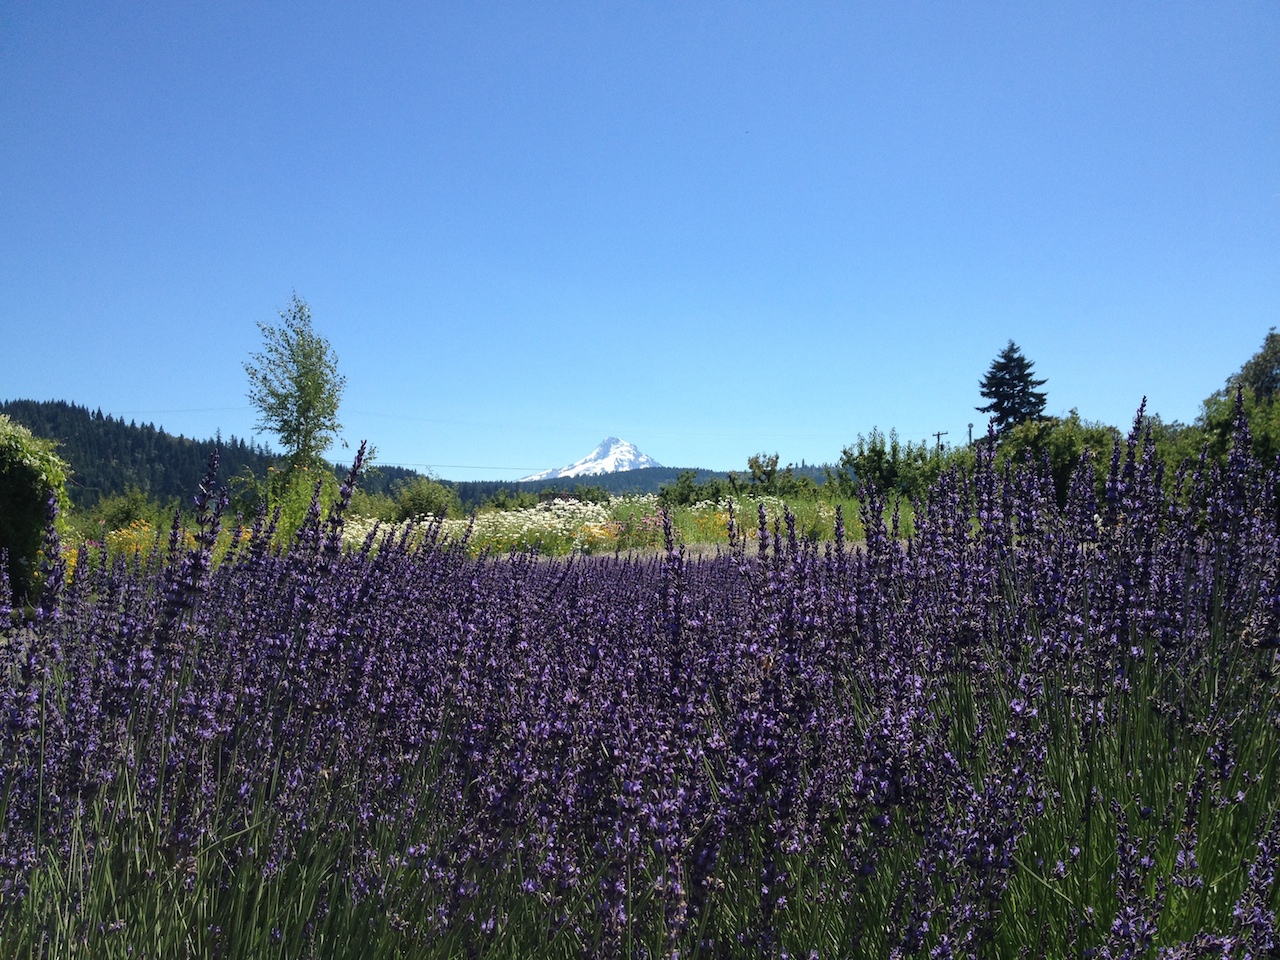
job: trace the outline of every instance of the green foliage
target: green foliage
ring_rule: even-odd
[[[259,413],[258,427],[276,433],[292,467],[319,468],[321,454],[327,449],[341,428],[336,416],[346,379],[337,373],[337,360],[328,342],[313,331],[309,306],[295,294],[288,309],[280,312],[281,324],[275,327],[262,323],[257,324],[264,337],[264,351],[252,355],[252,362],[244,364],[250,384],[248,397]]]
[[[507,511],[524,509],[538,505],[540,501],[538,493],[521,489],[511,490],[505,487],[500,487],[496,490],[481,500],[480,509],[490,509],[500,511]]]
[[[1255,455],[1264,462],[1272,461],[1280,452],[1280,398],[1262,396],[1239,379],[1234,379],[1227,389],[1217,392],[1205,400],[1196,423],[1199,441],[1207,446],[1210,459],[1224,460],[1231,447],[1236,415],[1236,397],[1233,385],[1239,389],[1244,414],[1248,423]]]
[[[1280,390],[1280,335],[1273,326],[1269,331],[1260,350],[1245,364],[1234,379],[1239,385],[1253,393],[1259,402],[1270,402]]]
[[[1254,453],[1262,462],[1271,462],[1280,452],[1280,397],[1263,398],[1247,387],[1241,389],[1244,414],[1249,425]],[[1201,421],[1212,456],[1224,458],[1229,450],[1235,415],[1235,399],[1216,395],[1206,400]]]
[[[864,484],[881,493],[894,493],[910,498],[921,498],[947,465],[947,456],[936,447],[922,440],[919,444],[901,443],[894,428],[886,435],[873,427],[867,437],[859,434],[856,444],[843,448],[838,468],[828,471],[828,484],[831,496],[846,499],[856,497],[860,485]]]
[[[233,515],[238,514],[243,517],[254,517],[269,499],[269,481],[278,468],[269,464],[261,476],[248,467],[243,467],[239,473],[229,476],[226,484],[229,494],[229,512]]]
[[[680,471],[674,483],[662,485],[658,494],[659,504],[668,508],[690,506],[704,501],[718,504],[735,493],[740,486],[734,478],[724,479],[713,476],[702,482],[697,481],[698,472],[694,470]]]
[[[280,513],[277,529],[276,541],[282,543],[292,537],[303,524],[319,483],[320,506],[323,514],[340,496],[339,480],[325,467],[314,470],[304,465],[292,470],[287,465],[268,467],[266,479],[261,479],[246,471],[230,481],[231,494],[230,505],[233,511],[245,517],[254,517],[264,506],[269,518],[278,509]]]
[[[1012,427],[1000,438],[996,461],[1038,464],[1043,458],[1048,457],[1059,506],[1065,505],[1071,478],[1086,451],[1090,454],[1099,490],[1105,482],[1114,445],[1122,437],[1117,428],[1099,422],[1082,420],[1077,410],[1072,409],[1067,418],[1050,418],[1025,421]]]
[[[608,504],[611,500],[611,495],[604,487],[592,484],[576,483],[571,491],[548,489],[538,492],[539,499],[543,502],[552,499],[571,499],[583,502],[602,504]]]
[[[367,517],[388,522],[395,522],[398,518],[398,511],[395,499],[387,493],[372,493],[358,487],[352,494],[350,513],[355,516]]]
[[[778,471],[779,455],[775,453],[770,455],[761,453],[753,455],[748,458],[748,478],[751,485],[765,491],[771,491],[775,483]]]
[[[136,486],[130,486],[122,493],[105,495],[91,510],[77,510],[74,506],[63,517],[67,523],[64,538],[64,553],[70,545],[87,542],[122,542],[122,538],[109,536],[114,532],[129,530],[129,542],[138,542],[146,536],[145,531],[167,531],[171,526],[176,513],[182,512],[182,502],[175,497],[164,503]]]
[[[292,538],[303,525],[319,486],[320,515],[324,516],[340,495],[340,483],[328,469],[313,470],[304,466],[293,470],[272,471],[267,484],[267,505],[270,512],[280,509],[280,517],[277,529],[277,540],[282,541]]]
[[[122,529],[137,521],[143,521],[159,528],[171,521],[177,505],[168,508],[135,486],[129,486],[123,494],[114,494],[103,497],[87,516],[91,523],[107,531]]]
[[[614,500],[610,505],[611,513],[616,526],[616,549],[620,552],[639,550],[654,550],[663,547],[663,526],[661,510],[654,507],[661,506],[660,496],[656,504],[653,496],[639,497],[622,497]],[[677,523],[676,516],[672,514],[672,524]]]
[[[265,448],[232,436],[198,440],[170,434],[152,424],[127,421],[65,401],[15,400],[0,402],[0,411],[35,434],[57,442],[59,456],[71,466],[67,489],[72,505],[81,510],[90,510],[105,496],[125,494],[132,486],[163,504],[176,499],[188,503],[204,476],[211,453],[218,449],[221,475],[231,477],[247,471],[264,477],[274,458]]]
[[[664,484],[659,489],[659,503],[668,508],[689,506],[705,502],[719,504],[729,499],[743,495],[755,498],[766,497],[777,497],[795,500],[817,499],[819,492],[818,485],[811,477],[798,472],[795,464],[788,464],[784,469],[779,467],[779,455],[759,453],[749,457],[746,472],[730,472],[726,478],[710,474],[703,482],[698,480],[698,470],[687,470],[679,472],[674,483]]]
[[[815,499],[818,492],[817,484],[809,477],[797,473],[795,464],[788,464],[785,468],[779,469],[779,455],[759,453],[748,458],[747,485],[746,493],[752,497],[767,496],[798,499]],[[731,475],[731,487],[736,491],[739,477]]]
[[[1150,415],[1146,421],[1146,429],[1150,431],[1151,437],[1156,446],[1157,455],[1166,465],[1166,480],[1172,482],[1176,474],[1176,468],[1185,461],[1194,461],[1199,457],[1204,445],[1204,433],[1198,427],[1181,423],[1177,421],[1165,421],[1157,415]]]
[[[1160,455],[1171,464],[1197,459],[1203,450],[1211,460],[1224,461],[1231,447],[1236,415],[1237,392],[1248,423],[1255,455],[1265,463],[1280,455],[1280,336],[1272,327],[1258,352],[1242,365],[1241,369],[1227,380],[1225,386],[1205,399],[1194,424],[1189,426],[1176,423],[1165,425],[1156,420],[1155,436]]]
[[[411,481],[423,475],[417,470],[376,462],[377,449],[370,447],[366,454],[366,466],[359,479],[359,489],[369,494],[384,494],[389,496],[393,494],[392,488]],[[349,471],[349,464],[333,464],[334,475],[341,481],[345,479]]]
[[[440,518],[460,515],[461,507],[456,491],[437,481],[422,477],[396,487],[394,498],[396,513],[395,519],[400,521],[428,517]]]
[[[1039,418],[1045,408],[1046,394],[1035,389],[1048,381],[1033,379],[1031,361],[1027,360],[1015,343],[1010,339],[1006,347],[992,363],[981,385],[980,394],[991,402],[987,406],[976,408],[980,412],[990,414],[997,432],[1002,434],[1017,424]]]
[[[52,496],[61,511],[68,506],[66,482],[70,467],[55,453],[55,442],[35,436],[27,429],[0,413],[0,551],[7,551],[7,573],[14,598],[26,598],[36,584],[38,559],[48,522],[48,502]]]

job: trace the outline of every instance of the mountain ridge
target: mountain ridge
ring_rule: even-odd
[[[515,482],[534,482],[553,479],[598,476],[603,474],[658,467],[663,466],[652,458],[638,450],[635,445],[611,435],[604,440],[587,456],[564,467],[548,469],[522,478]]]

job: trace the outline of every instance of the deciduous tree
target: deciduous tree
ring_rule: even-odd
[[[258,428],[275,432],[288,457],[291,468],[320,466],[322,454],[329,446],[341,428],[337,416],[345,378],[337,373],[337,358],[328,341],[313,331],[308,304],[294,293],[288,309],[279,312],[281,323],[277,326],[259,322],[265,347],[244,366],[250,382],[248,397],[259,412]]]
[[[1273,326],[1267,334],[1262,347],[1242,368],[1233,381],[1252,391],[1259,401],[1270,401],[1280,390],[1280,335]]]
[[[39,555],[48,521],[49,501],[53,500],[59,509],[65,510],[69,503],[65,488],[69,466],[56,454],[54,441],[34,436],[28,429],[0,414],[0,558],[8,557],[5,572],[13,597],[20,600],[27,597],[36,583]],[[0,582],[0,605],[7,605],[10,598],[4,584]]]

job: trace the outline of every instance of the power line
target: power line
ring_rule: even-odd
[[[458,469],[478,469],[522,471],[543,469],[538,467],[520,466],[467,465],[405,462],[397,462],[379,461],[375,459],[373,466],[420,467]]]
[[[400,414],[348,409],[343,414],[437,425],[553,433],[568,435],[580,432],[560,424],[534,423],[518,423],[507,421],[480,421],[431,418]],[[653,438],[677,437],[699,439],[732,439],[755,438],[757,434],[748,430],[729,431],[719,430],[689,432],[672,430],[663,426],[640,426],[635,429]],[[116,417],[215,412],[247,412],[254,409],[248,406],[229,407],[111,410],[110,415]],[[840,437],[835,432],[803,433],[771,433],[772,440],[831,440]],[[527,469],[523,467],[481,467],[481,469]],[[438,465],[452,467],[456,465]]]
[[[244,411],[250,409],[249,407],[219,407],[215,408],[190,408],[113,411],[110,415],[117,417],[125,415],[145,415],[198,412],[221,412]]]

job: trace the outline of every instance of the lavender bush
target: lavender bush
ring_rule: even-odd
[[[1193,465],[1168,478],[1138,422],[1097,493],[1092,464],[1082,462],[1062,510],[1044,465],[998,469],[984,453],[972,473],[947,473],[915,509],[912,537],[902,538],[873,494],[863,500],[864,543],[815,543],[760,513],[750,550],[739,528],[722,556],[688,561],[671,543],[660,557],[545,560],[520,554],[477,556],[436,536],[372,530],[358,549],[342,548],[343,515],[361,459],[327,519],[316,504],[288,549],[272,548],[272,520],[261,516],[220,563],[210,556],[224,518],[211,476],[202,489],[193,547],[175,530],[169,546],[129,558],[84,550],[64,579],[54,537],[46,549],[45,591],[34,611],[0,611],[0,955],[56,957],[1262,957],[1276,954],[1276,860],[1280,856],[1276,652],[1280,642],[1280,470],[1254,461],[1242,417],[1227,466]]]

